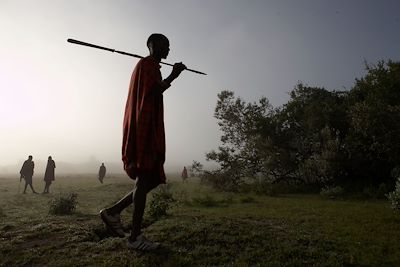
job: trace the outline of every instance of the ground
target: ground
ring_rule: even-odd
[[[104,228],[98,214],[101,208],[108,206],[130,190],[133,184],[127,177],[114,175],[105,179],[104,184],[98,183],[97,175],[74,175],[58,177],[50,189],[51,195],[18,194],[18,179],[4,176],[0,179],[0,266],[400,266],[400,215],[394,214],[386,200],[328,200],[316,195],[280,195],[273,197],[251,194],[233,194],[217,192],[193,179],[183,183],[178,179],[169,183],[175,200],[167,215],[156,220],[145,219],[147,226],[145,233],[148,238],[161,243],[163,247],[155,252],[145,253],[129,250],[126,246],[126,239],[111,236]],[[72,192],[79,194],[76,211],[71,215],[58,216],[49,214],[49,200]],[[122,214],[124,225],[129,232],[131,208]],[[41,179],[34,177],[34,186],[38,189],[44,186]]]

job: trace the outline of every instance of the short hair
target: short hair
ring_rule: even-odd
[[[147,41],[147,47],[149,47],[151,42],[152,43],[158,42],[162,40],[167,40],[168,42],[168,38],[164,35],[159,33],[154,33],[150,35]]]

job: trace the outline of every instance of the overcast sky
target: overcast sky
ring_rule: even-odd
[[[170,39],[171,49],[167,62],[183,61],[188,67],[207,72],[207,77],[185,71],[164,94],[167,153],[167,167],[188,165],[194,160],[204,162],[204,153],[218,146],[220,134],[213,115],[218,91],[231,90],[247,101],[254,101],[265,95],[275,107],[288,101],[288,93],[300,81],[312,86],[320,86],[330,90],[351,89],[356,77],[364,75],[364,60],[373,63],[381,59],[400,60],[400,1],[394,0],[369,1],[365,0],[318,0],[268,1],[200,0],[196,1],[74,0],[0,0],[0,166],[16,164],[32,154],[35,160],[46,160],[50,154],[57,161],[81,162],[96,159],[103,162],[121,162],[122,121],[130,75],[138,59],[66,43],[68,37],[136,54],[147,55],[146,39],[153,32],[164,33]],[[162,66],[163,77],[172,70],[167,66]]]

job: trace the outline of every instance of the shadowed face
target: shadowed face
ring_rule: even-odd
[[[162,58],[166,59],[169,53],[170,49],[170,47],[169,40],[165,38],[166,39],[161,40],[159,45],[160,47],[161,58]]]
[[[166,59],[169,53],[170,49],[170,47],[169,40],[165,37],[166,38],[161,38],[150,43],[149,45],[150,53],[156,57],[162,59],[160,58]]]

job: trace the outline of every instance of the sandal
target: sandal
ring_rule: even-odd
[[[135,249],[143,251],[149,251],[157,249],[159,246],[159,244],[157,243],[152,242],[146,238],[143,234],[142,234],[138,236],[135,241],[132,241],[129,237],[128,240],[127,244],[128,248],[130,248]]]
[[[119,214],[112,216],[114,215],[109,214],[107,210],[105,209],[104,209],[100,211],[100,214],[101,218],[106,225],[109,230],[120,237],[125,237],[125,234],[123,229],[122,226]]]

